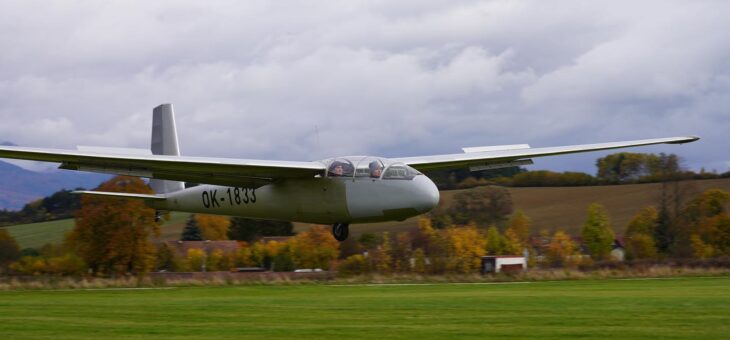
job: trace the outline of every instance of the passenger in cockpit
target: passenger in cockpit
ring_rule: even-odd
[[[382,173],[382,165],[377,161],[372,161],[369,165],[370,173],[370,177],[373,178],[380,178],[380,177]]]
[[[343,166],[340,162],[339,164],[335,164],[331,170],[331,175],[337,177],[339,177],[343,175]]]

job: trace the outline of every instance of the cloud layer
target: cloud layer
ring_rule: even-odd
[[[546,146],[693,134],[704,138],[691,145],[642,148],[638,151],[679,153],[690,167],[729,171],[730,152],[726,145],[730,124],[730,31],[729,3],[714,1],[609,2],[419,1],[316,2],[224,1],[209,3],[186,1],[135,3],[124,1],[88,2],[4,1],[0,8],[0,138],[20,145],[71,148],[80,145],[143,147],[148,146],[152,107],[168,101],[174,103],[184,154],[246,158],[309,160],[345,154],[400,156],[456,152],[463,146],[524,143]],[[593,171],[593,161],[599,154],[540,159],[535,167]]]

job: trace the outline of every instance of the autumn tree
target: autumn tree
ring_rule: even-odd
[[[339,265],[337,269],[339,274],[344,276],[348,276],[364,274],[369,273],[372,269],[371,262],[364,255],[360,254],[356,254],[348,257],[343,261]]]
[[[583,242],[590,253],[595,259],[608,259],[615,240],[615,236],[613,231],[610,226],[609,218],[607,213],[602,205],[594,203],[589,206],[587,219],[583,227],[582,234]]]
[[[202,241],[203,239],[202,233],[198,225],[197,220],[193,214],[188,219],[181,235],[181,241]]]
[[[422,274],[426,273],[426,266],[427,266],[425,253],[424,252],[422,248],[418,248],[413,251],[413,257],[414,261],[413,272],[417,273],[418,274]]]
[[[508,228],[504,234],[502,248],[502,252],[505,254],[518,255],[522,254],[526,248],[526,244],[522,241],[514,230]]]
[[[372,233],[364,233],[362,234],[361,234],[357,241],[359,247],[365,250],[375,249],[379,244],[380,243],[380,239],[376,234]]]
[[[106,274],[145,273],[152,269],[155,263],[155,248],[149,241],[150,235],[159,236],[159,225],[155,221],[155,210],[146,206],[143,201],[117,198],[86,195],[81,198],[81,207],[76,214],[76,226],[66,239],[68,243],[96,274]],[[97,191],[153,194],[152,190],[140,178],[125,176],[117,176],[99,185]]]
[[[173,250],[168,244],[164,243],[161,243],[157,245],[156,260],[155,270],[175,271],[177,269],[177,265],[175,259],[175,254]]]
[[[651,180],[661,181],[660,195],[657,203],[658,209],[657,224],[654,233],[654,239],[658,253],[669,255],[688,255],[687,244],[690,236],[683,232],[682,223],[682,210],[687,198],[691,196],[692,187],[682,182],[683,176],[679,158],[675,155],[661,153],[649,162]]]
[[[596,165],[598,169],[597,177],[606,181],[616,183],[637,180],[646,173],[646,154],[622,152],[608,155],[597,160]]]
[[[546,250],[546,256],[549,263],[554,266],[572,265],[571,256],[575,255],[577,247],[569,235],[562,230],[558,230],[552,238]]]
[[[206,264],[206,255],[205,250],[198,248],[191,248],[187,250],[185,260],[185,264],[186,270],[193,271],[199,271],[203,272],[207,270],[205,266]]]
[[[228,239],[227,235],[229,227],[231,223],[229,218],[223,216],[204,214],[196,214],[195,217],[196,223],[204,240],[226,240]]]
[[[274,271],[279,272],[283,272],[294,271],[296,268],[294,261],[288,251],[282,251],[277,253],[272,260],[272,266]]]
[[[86,271],[87,267],[83,260],[73,253],[64,253],[64,254],[49,256],[24,256],[18,261],[11,264],[10,268],[16,272],[28,275],[72,275],[76,276],[81,275]]]
[[[233,217],[230,222],[230,226],[227,233],[229,239],[249,242],[253,242],[265,236],[290,236],[294,235],[292,223],[287,221],[277,221],[253,219],[238,217]]]
[[[696,257],[708,257],[722,255],[730,255],[730,215],[727,211],[727,206],[730,201],[730,192],[725,191],[718,189],[711,189],[706,191],[690,202],[685,209],[683,215],[687,225],[690,236],[690,240],[693,253]]]
[[[388,232],[383,232],[381,240],[381,244],[377,247],[376,251],[372,254],[372,258],[375,263],[375,267],[378,272],[383,274],[390,273],[393,269],[393,252],[390,235]]]
[[[269,269],[271,270],[273,266],[273,261],[276,256],[281,252],[290,248],[285,248],[283,243],[276,241],[272,240],[267,242],[257,242],[253,244],[250,248],[250,261],[257,266]]]
[[[635,234],[628,239],[626,245],[627,258],[632,259],[638,259],[655,258],[657,255],[657,250],[655,245],[654,240],[651,235],[643,234]]]
[[[499,232],[496,226],[492,226],[487,229],[486,236],[485,249],[488,255],[499,255],[503,253],[504,247],[504,240],[503,236]]]
[[[518,209],[509,221],[507,230],[505,232],[505,237],[510,249],[509,253],[516,254],[522,253],[523,250],[529,247],[529,242],[531,231],[531,220],[521,211]]]
[[[426,269],[431,273],[438,274],[442,273],[447,269],[448,261],[448,256],[449,246],[448,241],[438,230],[434,229],[430,219],[424,218],[419,218],[419,228],[413,237],[412,243],[414,248],[420,248],[424,250],[425,254],[429,259],[430,263]]]
[[[471,222],[475,223],[480,226],[484,226],[492,224],[502,224],[506,219],[508,215],[512,213],[512,200],[510,194],[505,188],[490,186],[483,186],[462,191],[454,195],[452,202],[446,206],[438,206],[431,214],[433,223],[435,227],[442,228],[449,227],[451,223],[459,225],[465,225]]]
[[[7,265],[7,264],[17,260],[20,258],[20,249],[18,244],[16,240],[10,235],[6,229],[0,227],[0,265]]]
[[[486,255],[486,239],[480,234],[475,225],[471,224],[464,227],[452,227],[444,230],[445,235],[449,245],[450,269],[460,273],[470,273],[477,272],[481,264],[481,256]]]
[[[335,240],[331,233],[327,228],[320,226],[313,226],[310,230],[300,233],[288,241],[288,248],[292,258],[297,268],[319,268],[328,269],[331,261],[337,259],[339,252],[339,242]]]
[[[627,258],[632,259],[652,258],[657,255],[657,251],[654,239],[655,231],[658,221],[658,211],[653,207],[648,207],[643,209],[633,217],[627,227],[625,235],[626,241],[626,250]]]
[[[399,272],[407,272],[411,270],[412,242],[410,234],[406,232],[401,232],[396,235],[395,240],[392,251],[392,254],[394,266],[394,271]]]

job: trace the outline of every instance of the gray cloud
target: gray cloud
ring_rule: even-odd
[[[5,1],[0,7],[0,138],[22,145],[71,148],[77,145],[143,147],[148,144],[151,108],[163,102],[174,102],[183,153],[190,155],[306,160],[344,154],[372,154],[395,156],[456,152],[463,146],[524,143],[543,146],[693,134],[703,136],[702,142],[684,146],[657,146],[637,150],[680,153],[690,167],[729,170],[730,152],[725,145],[730,124],[730,42],[727,36],[730,24],[723,16],[730,8],[725,2],[592,2],[434,1],[326,2],[280,3],[264,1],[198,3],[193,1],[149,2],[61,2]],[[596,154],[540,159],[536,167],[592,171]]]

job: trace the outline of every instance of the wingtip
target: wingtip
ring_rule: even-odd
[[[700,139],[700,137],[692,135],[688,136],[682,137],[679,137],[672,141],[666,143],[669,144],[678,144],[691,143],[696,141]]]

